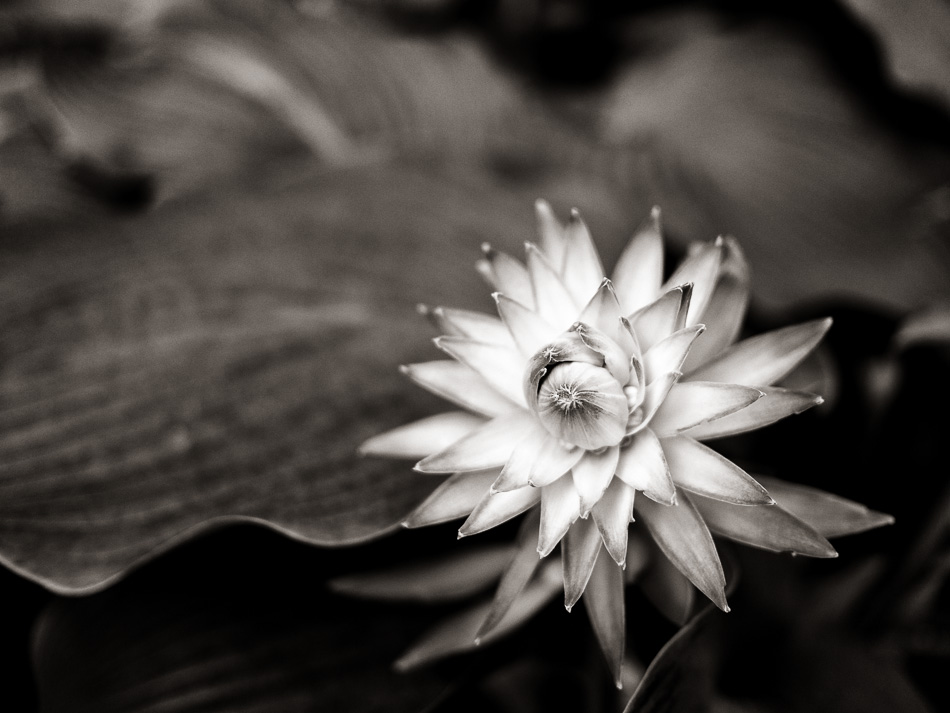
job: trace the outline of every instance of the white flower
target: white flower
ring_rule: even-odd
[[[608,281],[586,226],[575,210],[566,226],[559,223],[546,202],[538,201],[540,245],[526,244],[526,264],[486,245],[478,269],[495,290],[499,318],[465,310],[421,308],[445,333],[435,343],[452,358],[403,367],[412,381],[465,409],[433,416],[369,439],[360,449],[367,455],[421,458],[414,468],[421,473],[451,474],[404,522],[410,528],[466,517],[458,537],[481,533],[540,505],[538,536],[529,543],[544,559],[561,542],[565,603],[569,610],[585,591],[597,601],[590,615],[615,674],[618,678],[623,648],[623,572],[628,559],[628,529],[636,514],[667,558],[720,608],[727,610],[724,574],[710,531],[755,546],[819,557],[837,555],[819,531],[777,504],[759,482],[702,442],[762,427],[821,403],[821,396],[774,386],[815,348],[831,324],[821,319],[736,342],[748,302],[748,269],[737,243],[729,238],[695,246],[669,279],[663,281],[663,248],[657,208],[630,241]],[[521,554],[508,564],[494,601],[479,622],[476,638],[490,634],[534,581],[561,586],[561,579],[535,573],[539,559]]]

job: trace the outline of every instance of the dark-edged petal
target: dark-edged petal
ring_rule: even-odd
[[[644,498],[638,499],[636,508],[654,540],[667,558],[701,591],[722,610],[729,611],[725,593],[725,579],[721,563],[710,532],[699,513],[685,493],[679,493],[676,505],[664,506]],[[754,508],[761,511],[767,508]]]
[[[748,545],[776,552],[790,552],[802,555],[823,558],[837,557],[837,553],[828,541],[819,532],[778,505],[753,507],[738,506],[698,495],[693,498],[697,508],[710,529],[717,534]]]
[[[629,313],[637,310],[651,302],[659,294],[663,270],[663,242],[660,221],[660,209],[654,206],[649,216],[634,234],[622,253],[615,267],[612,279],[619,300],[625,312]]]
[[[541,557],[546,557],[562,539],[570,527],[578,518],[580,514],[580,497],[575,488],[570,474],[566,474],[551,484],[539,489],[530,489],[536,492],[541,491],[541,518],[539,531],[538,550]]]
[[[617,564],[625,566],[628,544],[629,525],[633,517],[635,490],[621,479],[614,477],[603,495],[593,508],[591,513],[607,551]]]
[[[481,639],[490,633],[502,620],[528,583],[541,562],[537,552],[537,535],[540,519],[540,509],[535,509],[526,515],[520,527],[514,555],[510,560],[502,575],[487,615],[476,633],[475,642],[479,643]]]
[[[626,631],[624,597],[624,581],[623,570],[612,559],[601,554],[597,558],[592,571],[584,600],[585,608],[591,621],[596,637],[605,656],[616,686],[621,688],[621,675]]]
[[[771,424],[788,416],[800,413],[823,402],[822,397],[809,392],[795,391],[783,388],[763,386],[755,388],[764,395],[747,407],[735,412],[685,430],[682,434],[698,440],[706,440],[733,435],[757,429]],[[686,384],[692,382],[680,382]]]
[[[582,311],[577,321],[592,325],[601,331],[613,337],[620,324],[620,320],[624,315],[613,287],[610,281],[604,277],[599,287]]]
[[[635,435],[630,444],[621,451],[616,472],[617,476],[634,489],[642,491],[648,497],[660,503],[668,505],[675,503],[675,489],[664,453],[659,440],[651,430],[645,429]]]
[[[564,330],[573,321],[578,311],[577,303],[571,295],[558,273],[539,249],[531,243],[526,243],[525,247],[528,272],[531,280],[536,308],[539,315],[554,326]]]
[[[660,437],[674,435],[695,426],[715,420],[746,408],[758,400],[765,394],[761,391],[751,387],[713,382],[679,382],[673,385],[663,402],[650,422],[651,429]]]
[[[334,592],[363,598],[379,600],[433,602],[453,601],[469,597],[482,591],[499,579],[514,555],[515,549],[510,544],[490,544],[468,550],[382,570],[334,578],[327,583]]]
[[[563,540],[561,550],[565,600],[565,607],[569,612],[583,594],[588,584],[594,565],[603,546],[599,532],[591,518],[579,519],[570,527]]]
[[[422,458],[445,449],[466,436],[476,431],[488,422],[485,418],[465,411],[452,411],[428,417],[396,428],[369,438],[358,448],[360,455],[415,459]]]
[[[660,376],[673,372],[679,372],[692,345],[705,329],[703,325],[694,325],[675,332],[655,344],[644,353],[643,360],[647,383]]]
[[[692,293],[692,285],[688,283],[671,288],[661,295],[657,299],[633,313],[628,317],[642,350],[648,349],[671,334],[684,328]]]
[[[400,366],[400,370],[415,383],[427,390],[458,405],[489,417],[500,415],[520,407],[515,402],[502,395],[479,375],[467,366],[457,361],[445,359]]]
[[[768,332],[744,340],[734,345],[708,363],[699,367],[688,375],[689,380],[717,381],[758,387],[772,385],[786,375],[806,357],[817,345],[831,326],[831,318],[825,318],[811,321]]]
[[[504,294],[531,309],[535,306],[533,290],[531,280],[525,265],[513,257],[503,252],[496,250],[486,243],[482,245],[485,258],[477,263],[478,270],[493,289]]]
[[[577,334],[585,346],[602,356],[604,365],[621,386],[627,384],[630,379],[632,365],[629,352],[625,351],[615,339],[609,334],[596,327],[579,320],[572,325],[570,332]],[[614,324],[613,335],[619,337],[626,331],[619,318]]]
[[[809,525],[826,538],[831,538],[854,534],[894,523],[893,516],[872,510],[863,505],[839,496],[811,487],[788,482],[775,478],[762,476],[761,480],[782,507]]]
[[[498,311],[510,335],[522,356],[528,358],[556,337],[562,330],[553,327],[534,311],[500,293],[493,293]]]
[[[435,340],[436,346],[477,373],[500,394],[519,405],[525,406],[522,384],[523,358],[513,345],[509,346],[479,342],[466,337],[440,337]]]
[[[770,505],[774,503],[767,490],[739,467],[715,451],[686,436],[674,436],[660,440],[673,481],[678,487],[712,498],[739,505]]]
[[[687,255],[661,289],[668,289],[689,283],[694,285],[685,326],[691,326],[699,323],[714,290],[719,274],[723,251],[723,240],[718,238],[713,243],[694,244]]]
[[[541,499],[541,490],[529,487],[509,492],[486,493],[460,528],[458,534],[459,538],[480,533],[497,526],[517,516],[537,504]]]
[[[612,446],[600,452],[588,452],[572,467],[572,475],[575,489],[580,497],[581,514],[586,515],[600,499],[606,490],[617,468],[620,450],[620,446]]]
[[[660,376],[652,380],[643,390],[643,397],[640,406],[633,410],[627,425],[627,434],[631,435],[639,432],[651,424],[652,419],[661,407],[664,401],[681,375],[677,372],[671,372]]]
[[[572,209],[570,217],[564,231],[566,244],[563,274],[564,283],[577,305],[584,305],[596,291],[605,277],[605,273],[589,230],[576,209]]]
[[[552,265],[559,273],[563,271],[566,242],[564,227],[554,213],[549,203],[542,199],[535,201],[535,208],[539,245]]]
[[[542,487],[552,483],[570,470],[587,452],[578,447],[569,448],[555,437],[549,434],[543,444],[534,462],[529,479],[529,484],[536,487]]]
[[[468,516],[482,500],[488,492],[498,473],[497,469],[467,473],[457,473],[448,478],[419,505],[406,519],[402,524],[410,529],[437,524]]]
[[[533,417],[527,412],[519,410],[495,418],[481,425],[439,452],[434,453],[418,462],[414,468],[420,473],[449,473],[471,471],[503,466],[508,460],[517,444],[528,434],[535,424]]]

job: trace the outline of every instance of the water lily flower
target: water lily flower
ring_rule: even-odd
[[[534,612],[562,585],[568,610],[582,597],[618,684],[624,647],[624,584],[642,565],[644,549],[628,536],[636,519],[670,563],[721,609],[728,611],[725,576],[711,533],[757,547],[816,557],[837,556],[824,533],[846,534],[889,522],[890,518],[821,491],[755,478],[708,446],[707,441],[756,429],[821,403],[821,396],[776,385],[814,350],[832,323],[827,319],[806,322],[736,342],[749,300],[748,266],[736,241],[729,237],[694,246],[665,282],[659,209],[637,230],[608,280],[588,228],[575,210],[563,225],[546,202],[538,201],[539,244],[526,243],[524,263],[485,244],[478,269],[492,287],[499,317],[459,309],[419,308],[445,333],[434,342],[450,359],[407,365],[402,370],[412,381],[460,407],[370,438],[361,448],[362,454],[417,459],[418,473],[449,476],[403,523],[412,529],[465,517],[457,536],[473,536],[530,511],[516,546],[482,572],[500,580],[494,599],[452,626],[474,642],[488,639]],[[561,567],[544,560],[561,544]],[[385,581],[399,591],[399,576]]]

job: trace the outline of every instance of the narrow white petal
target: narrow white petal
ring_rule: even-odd
[[[429,473],[447,473],[480,470],[504,465],[520,440],[526,436],[534,424],[534,418],[526,411],[516,411],[492,419],[454,442],[448,447],[421,460],[415,467],[418,472]]]
[[[559,273],[563,270],[566,247],[566,239],[564,233],[564,227],[554,213],[549,203],[540,199],[535,202],[535,209],[538,227],[539,244],[551,264]]]
[[[613,446],[599,453],[591,452],[586,453],[571,470],[575,489],[580,497],[581,514],[585,515],[590,511],[605,492],[617,468],[620,446]]]
[[[680,381],[673,386],[650,422],[651,429],[660,437],[674,435],[689,428],[715,420],[744,409],[758,400],[765,394],[761,391],[750,387],[714,382],[684,382]]]
[[[562,543],[562,559],[565,601],[566,608],[569,612],[582,595],[587,585],[602,545],[601,537],[593,521],[589,519],[579,519],[569,529]]]
[[[757,387],[763,396],[748,407],[718,419],[691,428],[683,433],[697,440],[707,440],[742,433],[763,427],[791,415],[797,414],[822,403],[822,398],[812,393],[797,391],[776,387]]]
[[[479,630],[492,605],[490,601],[486,601],[443,620],[429,631],[397,660],[394,665],[397,670],[406,672],[447,656],[475,649]],[[514,602],[498,626],[492,631],[480,639],[479,643],[483,645],[499,639],[517,629],[555,597],[561,588],[559,568],[552,563],[542,568]]]
[[[689,374],[690,380],[718,381],[753,386],[770,386],[786,375],[814,349],[831,326],[831,318],[812,321],[768,332],[739,342],[708,363]]]
[[[776,552],[790,552],[802,555],[823,558],[837,557],[837,553],[828,541],[813,528],[778,505],[751,507],[742,507],[703,497],[697,496],[694,502],[711,530],[723,536],[748,545]]]
[[[686,319],[692,293],[692,284],[688,284],[675,287],[665,292],[655,300],[630,315],[629,319],[642,350],[647,350],[655,344],[685,327]]]
[[[429,391],[458,405],[489,417],[500,415],[520,408],[517,404],[499,393],[479,375],[467,366],[454,360],[437,360],[401,366],[400,370],[414,382]]]
[[[663,270],[663,242],[660,224],[660,209],[654,206],[649,217],[638,229],[622,253],[615,268],[612,279],[619,299],[625,313],[630,313],[648,304],[659,294]]]
[[[616,475],[632,488],[642,491],[648,497],[660,503],[669,505],[675,502],[675,489],[664,453],[659,440],[649,428],[636,434],[629,445],[621,451]]]
[[[570,474],[566,474],[553,483],[543,488],[531,490],[540,490],[542,494],[541,517],[538,546],[538,551],[542,558],[547,556],[561,540],[570,526],[576,521],[580,514],[580,497],[575,488]]]
[[[603,279],[600,286],[583,309],[577,321],[592,325],[614,339],[621,324],[620,319],[624,316],[610,280]]]
[[[487,423],[486,419],[478,415],[462,411],[453,411],[428,417],[377,435],[370,438],[359,447],[359,454],[366,456],[378,456],[398,458],[418,459],[443,450]]]
[[[570,331],[579,335],[584,345],[603,357],[604,364],[610,373],[620,385],[627,384],[630,379],[631,365],[630,352],[623,349],[616,338],[621,336],[626,330],[618,317],[611,335],[598,328],[582,321],[575,322]]]
[[[524,359],[514,347],[479,342],[463,337],[440,337],[435,340],[436,345],[445,352],[477,373],[499,393],[520,406],[526,406],[522,386]]]
[[[511,345],[511,338],[504,324],[495,316],[468,310],[440,307],[431,307],[424,305],[418,305],[418,311],[432,321],[445,335],[466,337],[479,341],[507,345]]]
[[[500,293],[493,294],[498,311],[512,339],[523,357],[528,358],[554,339],[563,331],[550,325],[534,311]]]
[[[505,492],[525,487],[531,485],[531,477],[533,468],[549,438],[549,433],[536,421],[529,429],[525,436],[518,442],[504,466],[497,480],[492,487],[494,491]]]
[[[566,241],[563,276],[564,282],[577,305],[584,305],[596,291],[603,280],[605,273],[589,230],[577,210],[572,210],[570,218],[564,232]]]
[[[624,597],[624,581],[623,570],[608,557],[600,556],[594,566],[584,600],[586,610],[617,687],[621,688],[621,677],[626,631]]]
[[[893,516],[872,510],[863,505],[847,499],[818,489],[773,478],[761,477],[762,482],[782,507],[809,525],[826,538],[838,537],[863,532],[880,526],[893,524],[894,520]]]
[[[521,262],[509,255],[491,248],[487,243],[481,246],[486,258],[478,263],[479,271],[486,279],[494,290],[501,292],[530,308],[535,308],[533,288],[527,269]]]
[[[723,255],[718,278],[710,299],[702,313],[698,318],[707,328],[706,336],[694,345],[684,365],[685,372],[695,369],[720,353],[734,342],[738,336],[748,307],[750,287],[749,267],[736,239],[726,236],[723,242]]]
[[[619,478],[613,478],[605,493],[592,509],[592,517],[608,552],[617,564],[624,565],[626,561],[629,525],[633,517],[635,490]]]
[[[502,620],[531,579],[541,561],[537,553],[537,535],[540,519],[539,509],[535,509],[526,515],[520,527],[514,555],[502,575],[491,604],[491,608],[476,634],[476,643],[489,634]]]
[[[651,424],[652,419],[662,405],[680,375],[678,372],[665,374],[649,383],[644,390],[643,399],[639,408],[635,410],[633,415],[628,423],[627,433],[631,435],[637,433]]]
[[[527,266],[534,292],[534,301],[538,314],[549,323],[562,330],[567,328],[573,321],[578,312],[578,304],[571,295],[558,273],[539,249],[531,243],[525,243]]]
[[[679,487],[715,499],[739,505],[770,505],[775,503],[765,489],[743,470],[718,453],[690,438],[683,436],[674,436],[660,440],[674,483]]]
[[[680,493],[677,504],[672,506],[663,506],[644,498],[638,499],[636,509],[641,516],[654,540],[665,555],[691,582],[720,608],[728,612],[725,593],[725,578],[716,548],[709,531],[701,516],[685,494]]]
[[[408,517],[402,524],[409,529],[437,524],[468,516],[489,491],[492,483],[497,476],[497,469],[468,473],[456,473],[441,483]]]
[[[654,345],[646,351],[643,358],[647,384],[650,383],[653,379],[672,372],[679,372],[686,357],[693,343],[705,329],[702,325],[694,325],[675,332]],[[722,381],[722,379],[707,379],[702,380]]]
[[[422,561],[367,573],[340,577],[330,580],[328,584],[333,591],[353,596],[378,600],[433,602],[453,601],[471,596],[485,589],[500,577],[515,553],[515,548],[508,544],[493,544]]]
[[[667,281],[662,289],[667,289],[680,285],[691,283],[693,287],[686,324],[691,326],[699,323],[714,290],[719,274],[723,251],[723,239],[718,239],[712,243],[693,245],[687,256]]]
[[[511,519],[524,512],[538,503],[541,499],[541,490],[529,487],[509,492],[486,493],[459,530],[459,537],[469,536],[483,532]]]
[[[536,459],[531,471],[530,484],[539,488],[549,485],[566,473],[583,457],[586,451],[578,447],[569,447],[549,434],[537,455]]]

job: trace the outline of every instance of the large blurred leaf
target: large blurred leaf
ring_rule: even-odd
[[[374,605],[329,595],[322,582],[323,573],[335,566],[328,553],[308,550],[256,534],[236,530],[196,543],[143,570],[108,591],[83,599],[60,599],[45,609],[35,629],[33,656],[41,711],[45,713],[118,713],[224,711],[240,713],[332,711],[409,713],[429,708],[447,687],[441,678],[431,673],[397,674],[390,663],[416,632],[433,620],[430,612],[420,608]]]
[[[434,355],[429,327],[414,311],[417,301],[490,309],[487,291],[472,266],[481,241],[490,240],[509,251],[534,232],[531,200],[542,185],[511,193],[474,180],[402,169],[341,172],[272,192],[238,193],[166,207],[140,219],[43,234],[11,232],[0,245],[0,523],[0,559],[53,590],[75,592],[99,588],[139,561],[201,528],[239,518],[253,518],[313,543],[336,544],[360,541],[392,527],[441,480],[412,473],[410,464],[357,458],[354,450],[364,438],[442,406],[398,375],[397,364]]]

